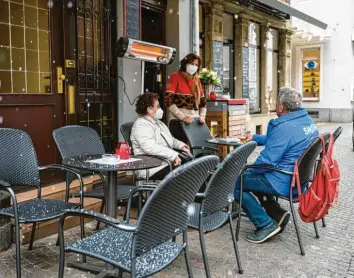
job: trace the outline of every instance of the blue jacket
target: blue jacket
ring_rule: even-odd
[[[284,115],[269,122],[266,135],[254,135],[253,139],[257,144],[265,146],[255,162],[255,165],[261,165],[268,164],[286,171],[292,172],[294,168],[295,162],[304,151],[319,134],[318,130],[314,122],[303,107],[293,112]],[[291,177],[287,175],[274,171],[259,169],[250,169],[249,171],[260,173],[264,173],[264,175],[278,193],[282,195],[289,195],[289,185],[291,181]]]

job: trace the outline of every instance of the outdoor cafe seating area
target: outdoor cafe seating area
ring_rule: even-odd
[[[64,269],[66,265],[85,272],[96,273],[100,277],[122,277],[123,273],[130,273],[132,277],[147,277],[162,270],[174,262],[179,256],[183,256],[189,277],[193,277],[193,267],[190,262],[189,254],[188,233],[193,229],[198,231],[206,277],[212,277],[206,250],[209,246],[204,234],[216,232],[225,225],[229,225],[231,240],[228,252],[234,252],[238,273],[243,274],[242,255],[238,249],[239,232],[241,228],[242,207],[242,194],[239,203],[235,203],[233,193],[236,180],[252,165],[247,166],[247,160],[256,148],[256,142],[241,143],[212,137],[207,125],[193,124],[189,127],[182,123],[182,129],[190,143],[193,156],[190,161],[174,169],[168,161],[154,156],[135,156],[129,153],[131,122],[122,125],[120,130],[126,142],[117,150],[120,158],[113,154],[107,154],[97,133],[89,127],[77,126],[66,126],[53,131],[53,137],[62,159],[62,164],[58,165],[39,166],[35,150],[30,137],[22,130],[0,128],[0,189],[8,192],[11,196],[12,206],[0,209],[0,215],[12,217],[14,226],[14,241],[16,250],[16,269],[17,277],[21,277],[20,224],[32,224],[32,231],[28,248],[32,249],[38,224],[55,218],[58,222],[57,248],[61,251],[58,261],[58,277],[64,277]],[[66,175],[66,194],[63,200],[41,199],[41,184],[40,173],[49,170],[64,171]],[[299,161],[299,175],[302,182],[311,182],[321,159],[322,142],[316,139],[303,154]],[[120,184],[117,177],[120,172],[146,170],[160,166],[163,162],[169,165],[170,173],[161,181],[151,180],[148,175],[144,180],[134,179],[132,184]],[[70,243],[65,242],[65,222],[68,217],[80,217],[80,239]],[[38,192],[37,198],[17,204],[14,189],[18,184],[36,188]],[[305,255],[306,246],[303,245],[297,222],[297,212],[294,208],[297,199],[290,195],[281,198],[289,201],[300,250],[299,254]],[[103,200],[100,212],[84,210],[86,196]],[[96,173],[102,181],[90,191],[85,192],[83,177]],[[87,233],[84,219],[95,220],[98,224],[95,231]],[[77,179],[80,184],[80,192],[70,192],[70,184]],[[65,260],[67,253],[75,253],[80,255],[80,261]],[[87,257],[95,258],[105,263],[104,267],[87,262]],[[117,203],[125,207],[125,214],[123,218],[117,216]],[[232,147],[226,156],[216,147],[221,145]],[[334,141],[340,136],[342,129],[338,128],[334,133]],[[133,208],[138,212],[137,219],[132,219],[131,212]],[[319,239],[319,232],[314,221],[315,236]],[[324,137],[328,140],[330,134],[325,132]],[[325,219],[321,221],[325,227]]]

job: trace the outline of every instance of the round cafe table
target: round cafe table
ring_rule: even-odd
[[[162,161],[156,158],[145,156],[131,156],[132,161],[117,160],[103,159],[102,154],[96,155],[86,155],[73,157],[63,160],[63,164],[69,167],[95,172],[102,172],[107,173],[107,196],[106,203],[107,215],[114,218],[117,218],[117,193],[116,186],[120,186],[117,183],[117,172],[122,171],[131,171],[151,169],[162,165]],[[101,266],[85,263],[72,263],[71,266],[84,270],[95,272],[100,272],[103,270]],[[113,272],[115,267],[107,265],[107,270]]]
[[[238,141],[230,141],[225,138],[220,137],[222,138],[219,138],[209,139],[205,141],[208,143],[223,146],[227,146],[236,148],[244,144]]]

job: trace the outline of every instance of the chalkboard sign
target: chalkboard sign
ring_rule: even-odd
[[[242,92],[242,98],[249,98],[249,52],[248,48],[246,48],[244,47],[242,51]]]
[[[126,11],[125,15],[126,29],[126,37],[134,39],[140,39],[140,0],[126,0]]]
[[[223,42],[215,41],[213,41],[213,70],[220,79],[222,82],[223,78]],[[222,92],[222,89],[218,87],[215,87],[215,91],[218,92]]]

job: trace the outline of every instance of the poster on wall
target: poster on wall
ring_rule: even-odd
[[[319,99],[320,89],[320,48],[316,48],[314,49],[309,49],[303,50],[302,57],[302,89],[304,98]]]

